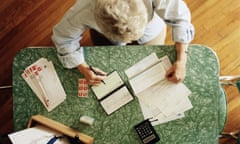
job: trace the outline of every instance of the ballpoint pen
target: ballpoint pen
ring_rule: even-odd
[[[104,76],[104,75],[95,71],[92,66],[89,66],[90,70],[96,75]],[[101,81],[102,83],[106,84],[102,79]]]

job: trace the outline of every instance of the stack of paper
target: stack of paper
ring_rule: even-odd
[[[40,58],[40,59],[25,69],[23,73],[22,72],[22,76],[27,83],[31,88],[43,104],[47,110],[47,111],[51,111],[52,110],[66,99],[66,94],[64,90],[56,72],[54,66],[51,61],[48,61],[48,60],[44,58]]]
[[[150,121],[153,121],[152,124],[155,125],[173,120],[184,117],[184,112],[192,108],[192,105],[188,97],[192,92],[182,83],[173,83],[166,80],[165,76],[167,71],[171,66],[169,58],[165,56],[159,60],[155,53],[153,53],[125,71],[125,72],[129,79],[130,84],[136,96],[138,97],[145,120],[146,119],[150,119]]]

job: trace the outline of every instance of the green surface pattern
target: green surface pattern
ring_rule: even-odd
[[[13,90],[14,130],[17,131],[26,128],[28,121],[32,115],[41,114],[47,117],[60,122],[95,138],[94,144],[136,144],[141,143],[133,128],[133,126],[143,120],[143,116],[137,98],[109,116],[108,117],[89,88],[89,98],[80,98],[77,96],[78,86],[78,78],[84,77],[75,69],[64,69],[56,56],[56,48],[27,48],[20,51],[14,60],[13,67]],[[188,88],[192,91],[190,98],[193,108],[185,113],[185,118],[154,126],[161,139],[159,144],[218,144],[218,105],[219,85],[218,81],[219,69],[218,61],[214,52],[210,49],[201,45],[190,45],[189,50],[187,66],[187,74],[184,82]],[[159,58],[167,54],[173,63],[176,58],[176,52],[174,46],[108,46],[106,47],[84,47],[85,57],[86,61],[92,66],[100,68],[106,72],[110,72],[114,70],[118,71],[125,82],[129,85],[124,70],[128,68],[143,58],[155,51]],[[42,57],[44,57],[49,60],[53,61],[55,68],[66,92],[67,98],[64,102],[51,112],[47,112],[45,108],[25,82],[21,76],[25,68]],[[94,124],[90,127],[79,122],[79,117],[83,115],[91,116],[95,119]]]

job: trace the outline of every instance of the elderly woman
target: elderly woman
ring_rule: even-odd
[[[64,67],[69,68],[77,68],[85,77],[90,85],[98,85],[105,77],[105,72],[97,68],[93,68],[95,72],[94,74],[84,59],[83,50],[81,47],[79,42],[82,37],[83,32],[87,29],[93,29],[107,38],[112,44],[119,45],[125,45],[135,40],[138,44],[149,45],[157,45],[164,44],[166,33],[166,24],[172,27],[172,38],[175,43],[177,54],[177,59],[173,66],[168,71],[166,76],[169,81],[178,82],[184,80],[186,71],[187,51],[188,45],[192,40],[194,36],[194,29],[191,23],[191,17],[190,12],[183,0],[77,0],[76,2],[69,10],[58,24],[54,27],[52,39],[56,46],[59,58]],[[100,75],[96,75],[97,71]]]

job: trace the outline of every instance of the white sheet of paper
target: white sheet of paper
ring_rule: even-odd
[[[184,117],[184,113],[179,113],[175,115],[168,116],[168,117],[163,114],[158,108],[152,105],[150,106],[145,103],[140,99],[139,100],[140,105],[144,118],[144,119],[148,119],[150,120],[152,125],[154,126],[159,124],[166,123],[166,122],[182,118]]]
[[[176,84],[168,81],[167,80],[163,80],[151,87],[144,91],[143,91],[137,95],[139,98],[147,104],[149,105],[153,105],[156,107],[166,116],[176,115],[177,114],[185,111],[193,107],[192,106],[192,105],[188,98],[188,97],[191,93],[190,90],[181,83]]]
[[[165,78],[166,71],[165,71],[161,61],[150,68],[138,75],[129,80],[130,83],[133,89],[135,94],[138,95],[138,94],[146,89],[147,89],[161,80]]]
[[[120,86],[124,83],[119,75],[117,71],[115,71],[111,73],[107,76],[108,77],[104,79],[105,84],[103,83],[102,83],[98,86],[92,86],[92,89],[96,96],[98,100],[101,99],[108,94]]]
[[[146,70],[146,69],[154,64],[159,61],[158,57],[157,57],[156,53],[153,53],[151,54],[140,61],[133,66],[129,68],[126,70],[125,71],[125,72],[129,79],[131,79],[133,77]]]

